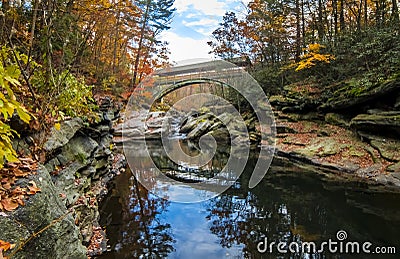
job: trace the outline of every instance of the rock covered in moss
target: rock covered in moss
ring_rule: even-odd
[[[26,179],[24,181],[33,180],[41,190],[27,200],[25,206],[21,206],[12,213],[7,213],[7,216],[0,216],[0,239],[17,245],[11,252],[15,250],[32,236],[43,230],[40,234],[30,240],[20,249],[16,253],[12,258],[87,258],[86,253],[86,249],[82,244],[81,236],[78,228],[75,226],[73,218],[61,200],[58,189],[54,185],[49,174],[45,167],[40,166],[37,174],[32,176],[30,180]]]
[[[74,136],[77,131],[83,127],[83,122],[81,118],[73,118],[73,119],[66,121],[62,122],[59,129],[58,129],[54,127],[51,129],[50,136],[44,144],[43,148],[47,151],[50,152],[54,150],[63,146],[68,143],[70,139]]]

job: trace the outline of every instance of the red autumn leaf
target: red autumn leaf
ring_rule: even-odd
[[[7,190],[11,189],[11,183],[9,182],[5,182],[7,183],[3,183],[2,186],[3,188]]]
[[[15,195],[22,195],[26,194],[26,189],[24,188],[20,188],[22,187],[18,186],[10,192],[12,193],[10,194]]]
[[[41,189],[37,187],[36,183],[34,181],[30,181],[29,183],[33,186],[28,186],[29,192],[27,192],[27,194],[32,195],[36,194],[36,193],[41,191]]]
[[[16,200],[19,205],[24,206],[25,204],[24,199],[23,201],[24,197],[23,195],[19,195],[17,199]]]
[[[15,201],[9,198],[5,198],[7,199],[3,199],[2,198],[1,203],[4,209],[8,211],[12,211],[16,209],[19,205],[18,202]]]
[[[30,172],[25,172],[21,170],[18,168],[17,168],[13,170],[14,175],[17,177],[24,177],[30,174]]]
[[[18,164],[15,162],[11,163],[8,163],[7,166],[11,168],[15,168],[18,167]]]
[[[20,157],[19,159],[20,161],[26,163],[24,162],[29,163],[34,163],[35,161],[30,157]]]
[[[13,249],[15,246],[15,244],[12,244],[8,242],[6,242],[2,240],[0,240],[0,250],[5,251],[10,250],[8,249]]]

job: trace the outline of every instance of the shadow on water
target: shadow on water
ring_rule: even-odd
[[[345,230],[348,236],[343,242],[357,241],[361,244],[367,241],[372,243],[371,250],[377,246],[395,246],[398,254],[400,249],[398,235],[400,228],[400,195],[367,192],[353,184],[322,180],[315,174],[278,159],[275,159],[266,177],[256,188],[248,189],[248,182],[257,157],[251,157],[247,163],[245,171],[235,184],[220,196],[200,203],[190,203],[186,204],[170,202],[153,195],[140,185],[129,172],[120,175],[116,179],[111,193],[102,203],[101,223],[106,229],[110,251],[99,258],[278,258],[366,258],[366,254],[348,254],[330,253],[326,246],[323,252],[279,254],[275,245],[272,252],[259,253],[257,246],[261,241],[276,242],[283,242],[288,245],[295,241],[301,247],[301,242],[315,242],[318,249],[321,242],[330,240],[337,241],[336,235],[339,230]],[[158,166],[167,168],[171,172],[171,165],[161,152],[154,152],[152,156]],[[220,150],[217,159],[211,168],[218,168],[226,154]],[[377,258],[389,258],[388,254]],[[368,258],[376,258],[371,254]]]

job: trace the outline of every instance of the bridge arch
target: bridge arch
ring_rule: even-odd
[[[184,87],[199,84],[213,84],[220,85],[220,86],[234,89],[236,88],[229,84],[215,79],[205,78],[200,78],[198,79],[188,79],[179,81],[168,86],[161,90],[157,96],[156,96],[155,100],[160,100],[161,98],[174,91]]]

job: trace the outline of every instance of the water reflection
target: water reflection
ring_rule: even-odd
[[[174,146],[167,148],[171,151],[167,154],[162,143],[156,141],[140,142],[124,143],[124,151],[133,174],[143,185],[153,193],[159,196],[173,201],[186,202],[199,202],[216,196],[226,190],[236,181],[243,170],[239,170],[245,167],[247,156],[241,157],[240,147],[233,148],[219,145],[211,160],[204,164],[198,161],[202,157],[196,157],[198,150],[195,143],[182,141],[170,142]],[[186,161],[183,163],[179,163],[170,159],[172,154],[175,160]],[[188,163],[186,159],[189,155],[193,159],[192,163]],[[178,149],[183,151],[184,152],[177,151]],[[193,158],[190,154],[194,154]]]
[[[366,193],[353,184],[343,184],[332,182],[323,182],[312,175],[290,164],[282,164],[282,161],[275,160],[272,173],[268,175],[261,185],[251,190],[246,188],[249,174],[243,174],[240,184],[234,186],[221,196],[207,202],[208,212],[207,218],[210,222],[210,231],[218,236],[222,247],[227,247],[240,244],[244,245],[243,257],[250,258],[276,258],[283,255],[278,253],[276,245],[271,253],[263,254],[256,249],[259,242],[267,239],[269,244],[282,242],[288,245],[294,241],[301,247],[302,242],[315,242],[318,250],[321,243],[330,239],[336,242],[336,232],[344,229],[348,235],[347,241],[371,242],[374,246],[396,246],[399,250],[398,231],[400,227],[400,214],[399,195],[391,194]],[[366,254],[334,255],[327,249],[320,253],[299,253],[289,255],[295,258],[323,258],[328,257],[346,258],[350,257],[365,258]],[[386,254],[384,258],[390,258]]]
[[[400,196],[395,194],[381,194],[367,191],[361,186],[322,180],[315,174],[278,159],[274,160],[270,171],[260,185],[250,191],[247,187],[256,158],[250,158],[245,171],[237,182],[223,194],[210,200],[200,203],[185,204],[170,202],[156,197],[144,189],[128,174],[123,174],[116,180],[113,192],[103,204],[102,223],[106,228],[112,252],[105,254],[101,258],[158,258],[162,257],[179,258],[365,258],[366,254],[356,254],[344,255],[332,254],[327,251],[319,253],[278,254],[276,247],[272,253],[260,253],[257,249],[257,244],[267,238],[268,242],[300,243],[310,241],[318,243],[336,238],[337,230],[345,230],[348,234],[348,241],[369,241],[375,246],[395,246],[400,253],[398,231],[400,227]],[[160,161],[166,161],[161,152],[154,151],[152,156]],[[221,161],[215,161],[215,169]],[[193,189],[194,194],[199,195],[198,190]],[[179,170],[168,168],[179,174]],[[379,258],[390,258],[388,254]]]
[[[174,250],[173,244],[175,241],[172,236],[171,225],[167,222],[163,220],[162,215],[166,210],[169,205],[169,201],[156,197],[151,194],[141,185],[136,180],[130,173],[120,175],[115,183],[115,187],[112,194],[102,204],[103,215],[101,219],[101,224],[106,226],[106,232],[110,242],[111,248],[117,254],[123,255],[123,258],[154,258],[165,257]],[[114,258],[112,254],[106,254],[104,258]]]

